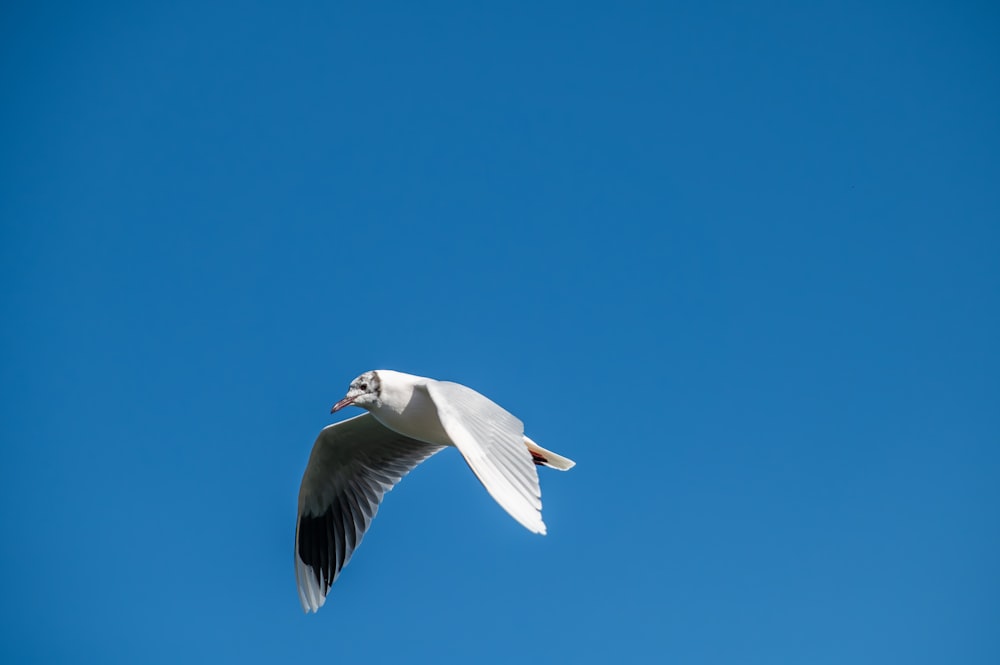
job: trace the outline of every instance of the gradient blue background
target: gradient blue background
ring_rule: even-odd
[[[1000,73],[999,15],[991,3],[857,2],[811,3],[168,3],[4,3],[0,25],[0,238],[3,436],[0,660],[19,663],[344,662],[1000,663]],[[366,540],[318,616],[303,616],[294,587],[292,544],[298,482],[315,435],[355,374],[380,366],[459,381],[479,389],[517,414],[537,441],[579,461],[572,473],[542,472],[548,537],[531,536],[497,507],[452,450],[420,467],[388,497]]]

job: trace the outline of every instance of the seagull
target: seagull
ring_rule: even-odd
[[[423,461],[448,446],[456,447],[489,494],[516,520],[533,533],[545,535],[536,465],[567,471],[575,462],[543,448],[524,435],[521,421],[488,398],[464,385],[388,370],[374,370],[363,373],[351,382],[346,396],[332,407],[331,414],[353,404],[369,412],[325,427],[314,443],[300,487],[295,548],[295,568],[299,597],[305,613],[316,612],[324,604],[330,588],[352,556],[374,518],[384,494]]]

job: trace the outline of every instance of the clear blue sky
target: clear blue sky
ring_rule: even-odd
[[[5,3],[0,22],[0,291],[3,464],[0,564],[0,661],[21,663],[341,662],[983,663],[1000,663],[1000,13],[989,3],[870,2],[807,3]],[[371,368],[391,368],[470,384],[519,415],[534,439],[579,461],[572,473],[542,472],[547,537],[534,536],[503,514],[452,450],[421,466],[388,496],[371,531],[318,616],[303,616],[295,591],[292,550],[298,483],[315,436],[352,377]]]

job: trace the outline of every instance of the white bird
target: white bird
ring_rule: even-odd
[[[542,520],[539,482],[535,464],[566,471],[576,463],[543,448],[523,434],[523,423],[490,399],[463,385],[387,370],[368,371],[352,381],[346,396],[332,407],[331,413],[353,404],[370,412],[326,427],[321,431],[313,447],[300,487],[295,550],[295,570],[301,604],[306,612],[318,610],[324,603],[329,589],[363,538],[385,493],[416,466],[446,446],[456,447],[492,497],[515,519],[533,533],[545,534],[546,528]]]

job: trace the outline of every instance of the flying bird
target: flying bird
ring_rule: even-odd
[[[566,471],[576,463],[543,448],[524,435],[522,422],[485,396],[463,385],[387,370],[366,371],[351,382],[347,395],[332,407],[331,414],[353,404],[369,412],[328,426],[319,433],[304,473],[299,494],[295,550],[295,570],[299,595],[304,611],[317,611],[324,603],[329,590],[363,538],[385,493],[421,462],[446,447],[455,446],[488,492],[512,517],[533,533],[545,534],[536,464]]]

